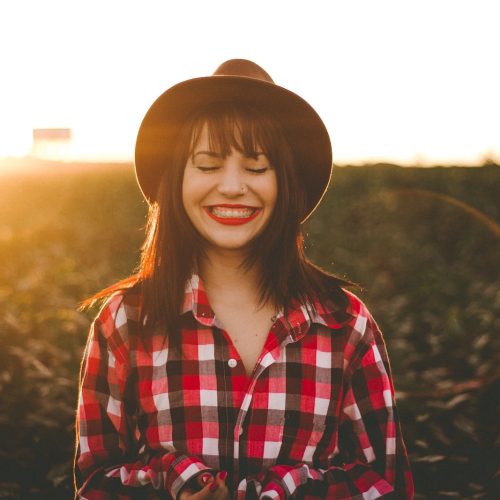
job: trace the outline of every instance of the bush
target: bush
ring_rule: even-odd
[[[308,255],[319,264],[362,285],[362,295],[383,329],[392,363],[402,424],[414,471],[418,498],[485,498],[494,491],[498,437],[499,374],[498,370],[500,305],[498,199],[500,180],[498,167],[416,169],[379,165],[336,168],[331,188],[319,210],[305,227]],[[71,498],[72,490],[73,426],[79,366],[92,314],[77,313],[78,302],[99,289],[127,275],[137,264],[147,207],[136,186],[131,165],[40,165],[28,172],[2,177],[0,185],[0,411],[0,498]]]

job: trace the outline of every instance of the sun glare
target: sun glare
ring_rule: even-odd
[[[500,72],[495,64],[495,2],[423,1],[411,5],[393,0],[340,2],[306,5],[298,0],[254,1],[252,10],[226,0],[214,4],[192,0],[173,4],[157,1],[144,3],[90,0],[83,2],[21,0],[0,3],[0,44],[9,49],[0,52],[0,65],[3,75],[0,97],[0,157],[35,155],[57,159],[132,160],[136,133],[145,110],[162,91],[183,79],[210,74],[220,62],[236,56],[253,59],[269,71],[276,82],[296,91],[318,109],[332,135],[336,163],[384,160],[406,164],[477,163],[484,157],[500,158],[499,98]],[[70,129],[69,141],[33,143],[33,129]],[[206,36],[206,19],[213,19],[210,36]],[[255,36],[255,26],[268,36]]]

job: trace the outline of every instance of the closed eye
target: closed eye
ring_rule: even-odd
[[[247,168],[246,170],[251,173],[258,174],[262,174],[266,172],[269,168],[270,167],[264,167],[262,168]]]
[[[212,172],[217,170],[221,167],[215,166],[197,166],[196,168],[202,172]]]

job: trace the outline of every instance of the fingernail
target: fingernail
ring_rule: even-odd
[[[219,474],[219,478],[224,481],[226,478],[228,474],[227,471],[221,471]]]
[[[206,473],[202,475],[201,478],[202,483],[205,484],[212,478],[212,475],[208,473]]]
[[[214,482],[209,488],[209,491],[213,493],[214,492],[218,489],[218,483]]]

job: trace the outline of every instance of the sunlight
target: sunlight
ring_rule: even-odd
[[[484,157],[500,158],[499,100],[500,72],[495,64],[496,7],[493,2],[424,1],[411,5],[394,0],[339,2],[306,6],[298,0],[254,1],[252,9],[224,0],[214,5],[195,0],[170,4],[155,0],[137,6],[136,2],[98,1],[23,0],[0,3],[0,43],[9,49],[0,53],[0,67],[4,76],[0,98],[0,157],[31,155],[33,128],[70,128],[74,138],[60,154],[54,151],[58,159],[132,159],[135,138],[142,116],[156,97],[168,87],[187,78],[211,74],[221,61],[234,57],[251,58],[268,70],[275,81],[303,96],[321,115],[332,135],[335,162],[391,161],[406,164],[461,163],[477,164]],[[205,20],[211,19],[209,36]]]

